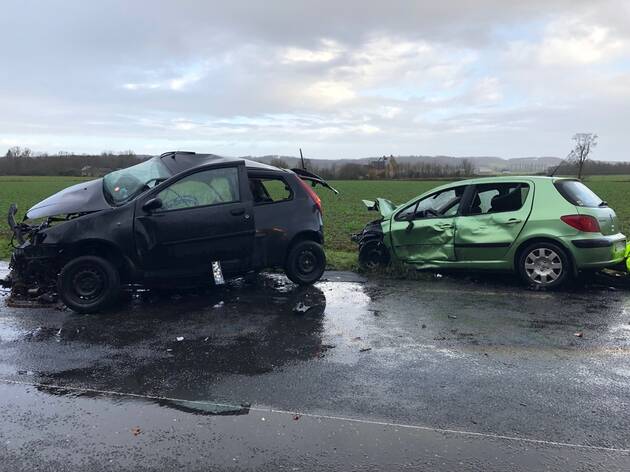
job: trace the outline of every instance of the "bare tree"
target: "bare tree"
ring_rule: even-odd
[[[577,133],[572,138],[575,143],[574,147],[569,154],[568,160],[576,163],[578,170],[578,179],[582,179],[584,165],[591,153],[593,149],[597,144],[598,135],[593,133]]]
[[[28,158],[32,156],[32,152],[30,148],[26,147],[22,148],[18,146],[14,146],[7,150],[6,157],[11,158]]]

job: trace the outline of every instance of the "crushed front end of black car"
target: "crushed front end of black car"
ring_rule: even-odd
[[[10,272],[6,278],[0,281],[0,285],[11,289],[10,301],[36,301],[42,303],[53,303],[56,299],[56,278],[59,268],[59,250],[56,245],[42,244],[46,236],[43,231],[51,225],[50,218],[36,225],[16,221],[17,208],[16,204],[11,204],[7,217],[7,222],[12,233],[11,244],[14,248],[9,266]]]

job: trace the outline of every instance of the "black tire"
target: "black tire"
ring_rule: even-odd
[[[104,259],[96,256],[80,256],[68,262],[61,271],[57,281],[59,297],[72,310],[81,313],[94,313],[110,306],[118,300],[120,292],[120,277],[118,271],[111,263]]]
[[[538,289],[553,289],[562,286],[572,278],[572,272],[571,261],[565,250],[557,244],[550,242],[537,242],[528,245],[520,252],[518,260],[518,272],[524,282],[529,286]]]
[[[360,267],[365,270],[375,270],[381,267],[388,265],[390,261],[389,251],[381,241],[376,240],[370,241],[360,247],[358,259]]]
[[[307,240],[296,243],[289,252],[286,263],[285,272],[288,278],[293,282],[299,285],[309,285],[314,283],[321,278],[326,266],[326,257],[322,246],[316,242]]]

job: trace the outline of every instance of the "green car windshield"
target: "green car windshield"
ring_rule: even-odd
[[[129,201],[150,188],[171,177],[171,173],[162,162],[160,157],[155,157],[151,159],[134,166],[112,172],[104,176],[103,181],[103,189],[105,196],[109,203],[115,206],[119,206]]]

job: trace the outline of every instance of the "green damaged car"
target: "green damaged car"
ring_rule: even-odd
[[[464,180],[435,188],[400,206],[381,198],[371,201],[363,200],[368,209],[380,212],[382,218],[372,222],[351,238],[359,245],[359,262],[363,268],[373,268],[397,260],[421,269],[459,269],[509,271],[518,273],[526,284],[538,287],[553,288],[561,285],[582,271],[593,271],[618,265],[626,258],[626,239],[614,210],[579,180],[549,177],[519,177],[507,176]]]

